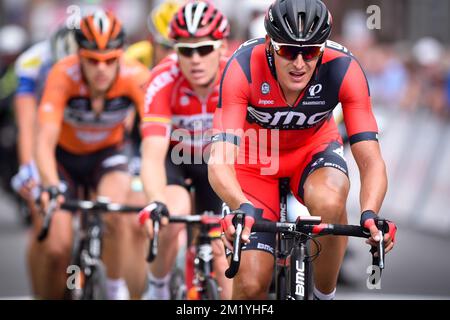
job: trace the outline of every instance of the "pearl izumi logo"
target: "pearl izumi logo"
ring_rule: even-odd
[[[316,95],[322,91],[322,85],[320,84],[316,84],[318,85],[314,85],[309,88],[309,93],[311,97],[315,97]]]
[[[272,23],[274,19],[273,20],[272,9],[270,9],[269,12],[269,19]]]
[[[266,95],[267,94],[270,92],[270,85],[266,82],[264,82],[263,84],[262,82],[261,89],[262,94]]]

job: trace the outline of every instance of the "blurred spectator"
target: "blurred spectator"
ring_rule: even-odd
[[[354,10],[346,14],[343,20],[342,33],[342,38],[337,37],[337,40],[343,43],[361,63],[368,79],[372,100],[375,105],[381,105],[389,107],[398,107],[405,93],[408,81],[406,68],[391,46],[377,44],[374,36],[374,32],[368,29],[366,22],[367,16],[361,11]]]
[[[17,25],[7,25],[0,28],[0,101],[2,109],[10,106],[10,96],[14,93],[16,82],[13,63],[17,57],[28,44],[28,36],[26,31],[24,28]]]
[[[450,113],[450,67],[448,73],[447,78],[447,86],[446,91],[447,105],[447,109],[446,111],[448,116]]]
[[[408,81],[408,77],[406,69],[401,61],[390,47],[386,45],[377,45],[379,46],[374,46],[366,53],[364,61],[367,63],[364,66],[369,83],[372,100],[374,104],[385,106],[391,108],[397,108],[401,102],[405,94]]]
[[[10,190],[9,182],[11,178],[17,170],[16,151],[15,145],[16,137],[16,132],[14,122],[14,118],[12,110],[12,103],[17,82],[14,70],[14,61],[28,43],[28,36],[26,32],[22,27],[15,25],[7,25],[0,28],[0,183],[5,190]]]
[[[440,115],[444,115],[448,112],[445,85],[447,75],[447,71],[443,62],[444,56],[444,48],[440,42],[430,37],[419,39],[413,47],[409,63],[409,81],[407,93],[402,104],[405,108],[416,109],[422,107],[428,108],[434,113]]]

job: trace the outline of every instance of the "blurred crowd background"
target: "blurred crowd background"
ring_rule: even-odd
[[[414,0],[383,1],[379,0],[346,0],[336,1],[324,0],[333,15],[334,26],[332,39],[348,47],[359,60],[366,72],[369,80],[374,104],[393,108],[399,108],[413,111],[424,108],[438,117],[448,118],[450,113],[450,24],[449,20],[450,4],[447,0],[432,0],[428,1]],[[47,37],[80,9],[85,13],[99,6],[105,7],[115,12],[123,20],[127,33],[128,44],[145,39],[148,35],[146,20],[148,12],[162,1],[128,0],[1,0],[0,5],[0,69],[2,77],[0,96],[3,109],[8,107],[9,101],[3,102],[14,89],[13,77],[7,71],[18,55],[31,45]],[[231,47],[234,48],[247,39],[264,35],[263,16],[271,0],[215,0],[214,3],[224,11],[229,18],[232,26]],[[379,17],[379,29],[370,30],[367,26]]]
[[[414,111],[420,108],[426,108],[438,116],[448,117],[450,112],[450,24],[449,20],[450,4],[447,0],[432,0],[428,1],[414,0],[383,1],[379,0],[353,0],[325,1],[333,15],[334,28],[332,39],[348,47],[360,61],[368,76],[373,100],[377,104]],[[148,34],[146,20],[148,12],[161,1],[129,0],[110,0],[106,1],[94,0],[0,0],[0,47],[2,80],[1,97],[2,101],[13,88],[13,82],[5,85],[3,79],[4,73],[20,53],[30,45],[46,38],[80,8],[84,13],[98,6],[105,7],[115,12],[123,21],[126,28],[128,44],[145,39]],[[247,39],[264,35],[263,16],[271,0],[215,0],[214,3],[226,13],[232,24],[232,48]],[[373,22],[372,18],[380,18],[379,29],[370,30],[367,25]],[[374,9],[374,5],[380,9]]]
[[[324,0],[333,15],[333,28],[332,39],[346,46],[359,60],[365,71],[369,82],[373,104],[381,132],[381,141],[389,172],[390,187],[384,211],[402,226],[410,226],[450,240],[450,11],[450,1],[446,0]],[[46,38],[80,7],[84,12],[100,6],[113,10],[122,20],[126,28],[128,44],[145,39],[148,35],[146,23],[147,13],[162,1],[128,0],[0,0],[0,175],[4,190],[9,189],[9,178],[16,172],[15,157],[16,150],[12,103],[15,87],[14,62],[18,55],[31,45]],[[230,47],[235,48],[246,39],[264,36],[263,16],[272,0],[214,0],[215,4],[224,11],[231,22],[232,33]],[[358,201],[357,189],[353,188],[353,210],[356,216]],[[369,29],[372,25],[381,27],[378,29]]]

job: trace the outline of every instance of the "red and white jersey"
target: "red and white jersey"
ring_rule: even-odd
[[[213,120],[213,116],[219,100],[219,93],[220,79],[226,64],[226,59],[221,60],[219,68],[219,77],[207,96],[203,98],[198,96],[194,91],[188,81],[184,76],[181,71],[176,55],[172,55],[165,59],[152,70],[152,74],[147,88],[144,109],[144,116],[142,120],[141,130],[143,138],[154,135],[168,137],[173,133],[170,140],[174,143],[181,141],[180,136],[183,136],[183,143],[187,143],[195,147],[202,147],[207,144],[210,140],[204,135],[207,131],[212,129]],[[177,129],[182,129],[184,130],[174,131]]]

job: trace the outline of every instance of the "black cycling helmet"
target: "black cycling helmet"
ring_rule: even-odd
[[[268,9],[264,22],[266,31],[270,38],[277,42],[308,45],[315,44],[322,44],[328,39],[331,33],[332,25],[332,17],[324,3],[319,0],[276,0]]]

